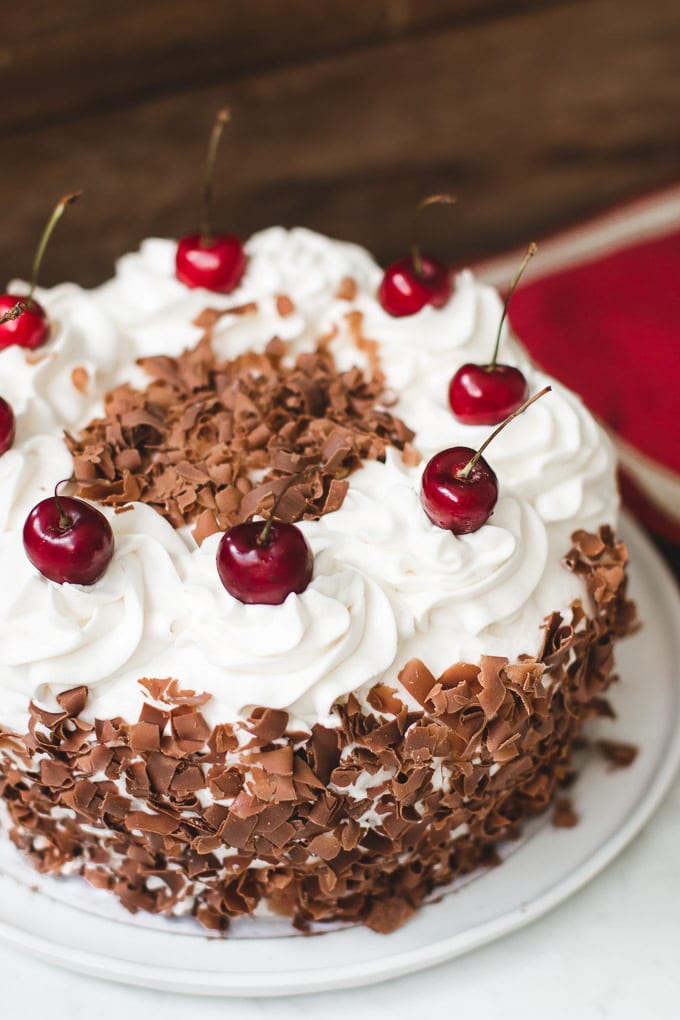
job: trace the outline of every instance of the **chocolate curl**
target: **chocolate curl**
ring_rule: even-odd
[[[91,422],[78,438],[66,432],[65,440],[73,456],[79,495],[120,509],[134,500],[149,503],[176,527],[192,524],[197,542],[262,512],[273,498],[281,497],[276,516],[286,522],[316,518],[340,508],[348,488],[347,477],[367,459],[384,459],[388,444],[404,451],[414,435],[402,421],[379,407],[382,394],[382,376],[366,379],[358,368],[339,373],[330,353],[321,346],[314,352],[300,355],[293,365],[283,364],[282,343],[273,341],[261,355],[249,352],[231,361],[218,362],[209,342],[209,327],[206,335],[195,347],[176,358],[161,356],[141,360],[152,381],[143,392],[122,385],[107,395],[105,417]],[[251,481],[255,471],[263,478],[257,485]],[[201,321],[215,324],[214,316],[203,316]]]

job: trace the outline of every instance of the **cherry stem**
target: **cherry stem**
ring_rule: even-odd
[[[26,311],[28,306],[25,301],[17,300],[15,305],[0,317],[0,326],[7,322],[15,320],[21,316]]]
[[[225,124],[232,118],[229,108],[222,108],[216,115],[209,142],[205,168],[203,202],[203,217],[201,233],[201,240],[203,245],[209,245],[211,238],[212,205],[214,176],[216,159],[220,141]]]
[[[67,530],[72,524],[72,520],[65,511],[58,493],[59,487],[72,481],[72,477],[71,478],[63,479],[56,483],[54,490],[54,497],[59,514],[59,528],[63,531]]]
[[[446,194],[435,194],[426,197],[419,202],[416,208],[413,221],[412,234],[414,240],[412,244],[412,260],[415,273],[417,277],[421,278],[424,274],[424,266],[422,253],[418,238],[420,219],[422,211],[427,207],[434,204],[454,205],[457,201],[457,197]]]
[[[464,467],[456,472],[456,477],[460,479],[467,479],[484,452],[495,437],[514,419],[520,415],[539,399],[549,392],[552,388],[549,384],[526,401],[516,410],[505,419],[487,438]]]
[[[26,300],[30,304],[36,284],[44,253],[52,233],[57,223],[67,206],[74,203],[77,199],[81,197],[82,192],[78,191],[62,197],[55,207],[43,231],[36,253],[33,264],[29,291]]]
[[[291,475],[286,481],[281,491],[280,491],[273,504],[268,518],[261,532],[257,537],[256,542],[261,547],[267,544],[273,523],[275,513],[283,497],[294,481],[299,480],[300,475]]]
[[[498,328],[494,350],[492,359],[488,367],[493,368],[496,366],[499,349],[502,329],[506,316],[510,300],[515,289],[528,263],[537,251],[537,245],[533,241],[529,246],[516,274],[510,285],[505,299],[501,317]]]

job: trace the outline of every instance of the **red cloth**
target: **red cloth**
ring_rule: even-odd
[[[622,492],[631,509],[652,529],[676,542],[680,537],[680,189],[674,189],[630,205],[538,245],[539,249],[512,299],[509,312],[510,323],[537,363],[578,393],[611,430],[616,440],[624,440]],[[512,274],[512,257],[479,269],[498,284],[502,270],[509,269],[506,282]],[[550,268],[542,272],[540,266],[544,251]]]

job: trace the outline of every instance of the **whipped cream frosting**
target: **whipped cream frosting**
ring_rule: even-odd
[[[362,695],[376,680],[392,681],[409,657],[420,656],[435,674],[457,660],[476,661],[482,653],[509,656],[537,653],[543,617],[584,595],[579,581],[560,564],[574,530],[617,521],[614,453],[608,439],[578,398],[535,368],[507,328],[500,358],[523,369],[533,393],[550,381],[554,390],[497,437],[487,456],[499,479],[500,499],[489,522],[475,534],[457,537],[432,525],[419,506],[422,466],[436,452],[450,445],[478,446],[490,430],[458,424],[447,407],[448,380],[464,361],[488,362],[502,308],[497,294],[466,271],[458,274],[449,304],[402,319],[390,318],[375,299],[382,271],[364,250],[302,229],[271,228],[247,242],[248,268],[239,289],[226,296],[186,288],[174,279],[175,243],[153,238],[119,261],[114,279],[90,292],[69,283],[37,293],[53,324],[49,343],[34,353],[11,347],[0,352],[0,391],[17,413],[17,442],[0,460],[0,563],[11,582],[0,589],[0,724],[22,727],[30,698],[51,707],[57,694],[81,683],[89,686],[91,716],[136,718],[142,699],[139,677],[176,677],[184,687],[213,694],[204,710],[210,724],[239,718],[254,704],[287,709],[299,727],[330,718],[333,702],[352,691]],[[93,586],[57,585],[38,574],[24,555],[21,532],[27,512],[73,469],[62,437],[63,429],[75,432],[101,411],[103,392],[124,380],[144,386],[146,379],[134,360],[152,354],[177,355],[202,334],[192,322],[207,307],[224,310],[254,303],[246,314],[222,315],[215,327],[213,344],[222,358],[265,346],[274,335],[284,340],[292,357],[327,335],[338,366],[369,365],[354,339],[358,312],[362,336],[377,342],[387,386],[398,401],[389,407],[413,429],[421,464],[406,466],[398,450],[389,449],[385,463],[369,462],[351,476],[349,492],[340,510],[300,525],[314,552],[314,577],[308,589],[279,606],[244,606],[224,591],[215,569],[216,535],[197,547],[188,531],[177,531],[150,507],[139,504],[121,515],[104,509],[116,536],[116,554],[104,577]],[[352,300],[337,296],[347,276],[357,284]],[[292,311],[276,298],[290,297]]]

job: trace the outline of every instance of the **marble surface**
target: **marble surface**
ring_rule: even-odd
[[[667,1020],[679,1017],[680,889],[680,782],[678,778],[656,815],[638,838],[599,876],[584,889],[536,923],[447,964],[401,979],[367,988],[283,999],[214,999],[169,995],[101,982],[52,968],[0,944],[1,1016],[37,1020],[45,1015],[47,1001],[52,1020],[90,1018],[94,1009],[97,1020],[121,1017],[172,1020],[211,1020],[228,1016],[244,1020],[263,1017],[273,1020],[324,1016],[324,1020],[369,1015],[372,1020],[405,1020],[426,1009],[426,1017],[471,1014],[485,1019],[498,1011],[503,1020],[565,1020],[599,1018],[638,1020],[643,1017]]]

